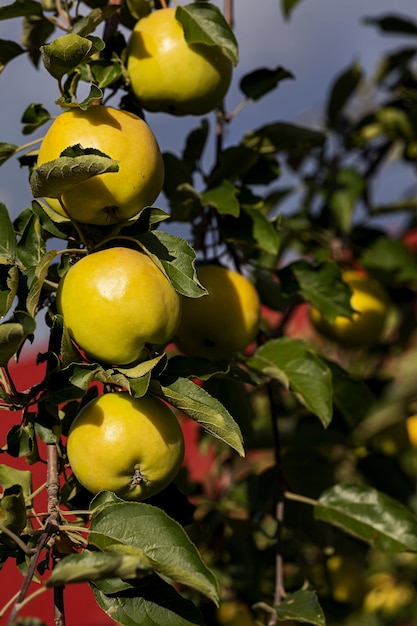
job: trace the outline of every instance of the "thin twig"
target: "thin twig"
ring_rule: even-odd
[[[7,621],[6,626],[12,626],[21,608],[26,596],[35,571],[40,554],[50,537],[56,532],[54,523],[48,523],[39,538],[32,556],[30,559],[27,571],[21,587],[16,599],[12,610]]]
[[[270,404],[272,428],[274,444],[275,465],[276,475],[276,519],[277,525],[275,555],[275,586],[273,602],[274,606],[279,606],[285,593],[283,581],[282,537],[282,533],[284,521],[284,492],[285,494],[281,454],[281,445],[276,410],[275,395],[277,387],[277,381],[271,380],[268,385],[269,400]],[[275,626],[278,621],[276,611],[270,615],[268,626]]]

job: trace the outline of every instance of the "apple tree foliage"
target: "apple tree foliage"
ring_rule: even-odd
[[[386,204],[377,199],[385,165],[395,159],[402,168],[415,170],[417,154],[417,83],[414,67],[417,54],[417,22],[395,14],[367,18],[368,26],[386,34],[407,35],[409,43],[383,55],[371,79],[356,60],[336,76],[326,97],[322,118],[314,127],[281,120],[248,128],[237,143],[228,143],[226,129],[239,114],[240,106],[230,111],[227,98],[222,109],[199,120],[176,153],[164,153],[166,175],[163,192],[168,211],[149,206],[136,220],[114,227],[88,226],[54,218],[40,198],[57,197],[66,189],[96,174],[118,170],[111,156],[84,150],[36,170],[36,149],[0,139],[0,164],[14,157],[22,164],[22,183],[31,185],[33,200],[13,221],[4,202],[0,209],[0,403],[16,417],[2,444],[0,516],[0,564],[13,559],[23,574],[20,595],[0,610],[14,624],[32,578],[43,588],[54,587],[55,623],[64,625],[59,599],[72,582],[88,582],[99,606],[123,626],[227,624],[222,608],[227,604],[252,624],[412,624],[417,620],[417,452],[408,438],[405,419],[417,411],[416,297],[417,293],[416,190],[397,189]],[[215,260],[229,265],[252,279],[261,296],[263,317],[256,343],[228,364],[184,357],[171,349],[131,368],[113,368],[86,359],[69,340],[53,296],[75,250],[117,237],[127,238],[157,257],[177,290],[186,297],[201,297],[202,290],[196,278],[196,261]],[[65,437],[78,409],[103,387],[128,390],[136,398],[151,392],[165,399],[187,419],[199,423],[201,454],[211,457],[210,471],[196,479],[186,465],[173,485],[147,502],[127,503],[111,493],[87,494],[65,465]],[[126,70],[126,40],[146,3],[67,2],[16,0],[0,8],[0,20],[22,18],[21,41],[0,40],[0,69],[24,54],[35,68],[43,65],[57,85],[57,105],[84,109],[100,101],[141,114],[129,91]],[[331,322],[338,316],[351,317],[350,291],[340,276],[346,267],[363,268],[385,285],[393,304],[389,327],[376,346],[354,349],[342,348],[314,332],[305,310],[312,304]],[[180,6],[176,16],[186,28],[188,41],[221,45],[236,66],[242,102],[257,101],[296,78],[288,67],[261,67],[239,76],[238,43],[219,9],[207,1]],[[18,392],[12,376],[26,345],[32,341],[42,316],[50,330],[48,346],[36,357],[46,373],[40,383]],[[50,122],[49,103],[26,103],[22,111],[22,136],[33,134]],[[36,516],[38,493],[32,492],[31,469],[43,459],[49,512]],[[282,0],[280,10],[288,19],[300,0]],[[392,235],[383,218],[405,225]],[[171,224],[190,233],[186,239],[172,233]],[[15,469],[15,459],[27,460],[27,470]]]

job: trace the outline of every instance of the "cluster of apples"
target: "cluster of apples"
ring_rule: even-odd
[[[68,270],[58,285],[56,304],[70,337],[88,359],[115,366],[131,366],[149,357],[154,348],[162,349],[173,339],[184,354],[215,359],[229,359],[254,339],[258,328],[260,305],[257,292],[249,280],[226,267],[210,265],[201,268],[199,279],[209,294],[197,299],[183,297],[175,290],[167,276],[153,258],[131,242],[121,245],[119,239],[81,257]],[[67,441],[67,454],[72,469],[79,482],[92,493],[109,490],[128,500],[141,501],[160,491],[175,478],[184,457],[184,438],[177,416],[165,402],[149,394],[137,399],[122,390],[98,396],[83,407],[72,424]],[[84,110],[72,108],[56,117],[43,139],[38,156],[38,166],[54,161],[70,146],[78,145],[108,154],[118,162],[118,171],[95,176],[65,191],[59,199],[44,198],[56,219],[70,219],[81,224],[110,225],[134,218],[155,201],[162,189],[164,174],[163,160],[157,140],[146,122],[132,113],[98,104]],[[187,45],[181,24],[175,19],[175,9],[160,9],[139,20],[129,45],[128,70],[132,90],[142,107],[151,111],[164,111],[175,115],[204,114],[219,105],[230,84],[232,64],[217,46]]]

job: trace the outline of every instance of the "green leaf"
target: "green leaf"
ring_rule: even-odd
[[[239,426],[224,406],[216,399],[209,394],[202,388],[186,378],[178,378],[172,381],[161,378],[164,383],[161,387],[162,394],[169,403],[185,413],[200,424],[203,428],[214,436],[227,444],[238,452],[241,457],[245,455],[242,436]]]
[[[246,361],[249,367],[260,372],[265,376],[276,379],[293,392],[303,406],[319,417],[324,426],[328,426],[332,418],[333,405],[332,388],[332,376],[329,368],[320,357],[310,351],[308,346],[304,341],[287,338],[281,338],[268,341],[256,351],[255,355]]]
[[[40,126],[47,122],[51,119],[50,113],[46,110],[42,104],[31,103],[25,110],[21,118],[21,121],[24,125],[22,131],[23,135],[27,135],[38,129]]]
[[[399,283],[404,283],[417,280],[417,262],[415,257],[402,242],[385,236],[380,236],[369,247],[364,250],[360,260],[361,264],[366,268],[372,271],[376,278],[381,280],[392,281]]]
[[[133,555],[125,554],[117,554],[85,550],[78,554],[69,555],[57,563],[50,577],[46,582],[46,587],[51,587],[86,581],[95,581],[108,578],[116,577],[130,579],[140,578],[152,571],[152,561],[144,554],[139,551]]]
[[[14,18],[34,15],[38,16],[42,16],[42,7],[41,3],[35,0],[16,0],[13,3],[2,7],[0,7],[0,20],[4,20]]]
[[[195,267],[196,253],[186,240],[180,237],[161,231],[145,232],[140,238],[141,242],[151,254],[153,259],[167,275],[175,289],[182,295],[190,297],[199,297],[207,293],[205,289],[198,281]]]
[[[35,169],[30,178],[30,183],[33,196],[38,197],[58,198],[67,190],[95,176],[105,173],[118,171],[118,162],[106,156],[99,156],[95,154],[86,154],[83,156],[72,157],[64,156],[43,164]]]
[[[218,213],[238,217],[240,212],[240,207],[238,199],[238,190],[231,182],[224,180],[221,184],[213,188],[208,189],[201,194],[202,202],[206,205],[214,207]]]
[[[235,218],[231,216],[226,216],[222,221],[220,228],[223,237],[226,241],[237,242],[243,246],[245,245],[263,250],[272,254],[276,254],[280,246],[280,242],[277,230],[272,222],[260,211],[254,208],[242,208],[239,218]]]
[[[25,52],[23,48],[14,41],[0,39],[0,73],[8,63],[15,58]]]
[[[352,292],[349,286],[343,282],[339,268],[334,262],[324,262],[315,266],[311,265],[306,260],[302,259],[289,264],[278,272],[283,290],[290,294],[295,291],[301,295],[303,299],[314,305],[325,317],[331,324],[339,316],[351,317],[353,310],[350,304]]]
[[[37,215],[33,214],[32,213],[24,229],[17,247],[18,255],[26,269],[31,268],[35,268],[44,254],[46,248],[46,244],[43,237],[40,219]]]
[[[196,170],[201,159],[206,145],[209,134],[209,123],[207,119],[203,118],[200,123],[200,125],[191,131],[187,137],[183,151],[182,160],[188,167],[191,172]]]
[[[16,311],[12,320],[1,324],[0,325],[0,366],[6,366],[12,356],[16,354],[26,338],[30,336],[34,333],[36,326],[35,320],[28,314],[21,311]]]
[[[332,128],[336,127],[345,108],[347,103],[354,93],[362,77],[362,73],[360,65],[356,62],[355,62],[341,73],[335,80],[331,86],[327,104],[327,108],[326,112],[328,125]]]
[[[369,387],[363,380],[359,380],[351,377],[347,371],[334,362],[327,361],[327,364],[330,369],[332,374],[333,392],[333,398],[334,404],[350,425],[355,426],[359,424],[370,414],[376,403],[376,398]]]
[[[294,124],[283,122],[277,122],[268,124],[248,133],[244,139],[244,145],[259,150],[272,152],[283,151],[290,152],[295,149],[307,151],[313,148],[322,147],[326,138],[324,133]]]
[[[277,615],[279,621],[285,621],[289,620],[298,623],[305,623],[312,624],[316,626],[326,626],[326,621],[325,616],[318,600],[316,592],[306,589],[302,589],[291,593],[287,593],[281,602],[279,606],[273,608],[268,606],[263,603],[259,603],[254,606],[254,609],[263,610]]]
[[[80,36],[85,37],[94,31],[98,25],[108,19],[113,14],[117,12],[119,8],[118,5],[105,5],[105,6],[93,8],[87,16],[82,17],[76,21],[71,30],[71,34],[75,34]]]
[[[51,263],[53,261],[57,254],[55,250],[50,250],[43,255],[36,266],[34,272],[34,279],[31,283],[29,292],[27,297],[26,304],[29,315],[35,316],[42,288]]]
[[[205,595],[217,605],[218,599],[218,587],[215,577],[203,562],[200,555],[180,524],[171,518],[163,510],[148,504],[117,500],[112,503],[105,499],[105,505],[100,505],[100,496],[94,500],[89,536],[89,544],[103,551],[110,551],[116,554],[144,555],[152,565],[152,569],[161,576],[192,588]],[[122,518],[124,524],[119,524]]]
[[[363,20],[365,24],[377,26],[381,31],[388,33],[392,33],[408,35],[417,35],[417,23],[398,15],[392,14],[388,14],[381,17],[368,17]]]
[[[0,464],[0,484],[4,490],[15,485],[19,485],[22,489],[25,500],[29,503],[31,503],[32,486],[32,472],[28,470],[20,470],[4,464]]]
[[[279,65],[277,68],[273,69],[265,68],[261,68],[251,72],[242,77],[239,84],[240,89],[244,94],[248,98],[256,101],[271,91],[274,90],[281,81],[287,79],[293,79],[294,75]]]
[[[366,186],[366,182],[363,176],[355,169],[351,167],[347,167],[338,171],[336,175],[335,180],[331,179],[325,187],[325,192],[328,197],[328,203],[332,212],[336,224],[342,232],[349,233],[352,228],[352,218],[358,201],[364,193]]]
[[[314,509],[315,518],[332,524],[348,533],[366,542],[371,546],[385,553],[396,553],[406,551],[417,552],[417,518],[412,512],[399,502],[384,494],[368,486],[353,484],[338,484],[323,493]]]
[[[281,0],[281,4],[283,13],[285,18],[289,19],[293,10],[300,1],[301,0]]]
[[[111,618],[123,626],[154,626],[158,625],[171,626],[204,626],[204,620],[194,603],[178,594],[170,585],[157,577],[146,585],[146,578],[139,587],[133,587],[125,591],[119,592],[113,596],[103,592],[93,584],[92,586],[97,603]]]
[[[84,60],[99,50],[99,49],[92,40],[73,33],[68,33],[55,39],[49,44],[41,46],[41,50],[43,62],[46,69],[53,77],[59,80],[72,69]]]
[[[231,60],[234,65],[237,65],[239,59],[238,44],[234,34],[220,10],[214,4],[208,3],[195,2],[182,6],[178,6],[176,10],[176,18],[182,24],[186,41],[190,44],[201,44],[220,47],[226,56]]]
[[[26,526],[26,507],[22,487],[19,485],[15,485],[5,489],[0,497],[0,524],[19,536]],[[0,527],[0,538],[8,537],[6,536]]]
[[[0,256],[4,258],[0,262],[0,263],[9,262],[14,262],[16,258],[17,248],[17,243],[14,228],[7,208],[4,204],[0,202]]]
[[[4,142],[0,142],[0,165],[1,165],[14,155],[19,150],[19,146],[12,144]]]
[[[14,299],[17,294],[19,286],[19,280],[20,276],[19,271],[16,265],[9,266],[1,264],[1,256],[0,258],[0,318],[4,318],[13,305]]]

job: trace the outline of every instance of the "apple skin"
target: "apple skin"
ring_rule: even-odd
[[[210,360],[231,360],[237,352],[242,351],[255,339],[258,331],[260,319],[260,303],[258,294],[252,283],[245,277],[239,273],[221,266],[207,264],[200,267],[197,272],[199,281],[207,290],[209,294],[198,298],[183,298],[181,319],[175,340],[178,347],[186,355],[206,358]]]
[[[111,225],[133,217],[155,201],[161,191],[164,178],[164,164],[157,140],[149,127],[143,120],[129,112],[95,104],[86,110],[72,109],[59,115],[49,128],[41,144],[37,162],[38,166],[58,158],[63,150],[78,143],[84,148],[96,148],[118,162],[119,172],[101,174],[75,186],[63,194],[62,198],[66,212],[57,199],[46,199],[51,208],[61,216],[70,217],[78,222],[99,225]]]
[[[99,361],[116,365],[128,365],[142,359],[144,349],[147,344],[161,346],[165,345],[175,333],[181,316],[181,298],[164,274],[148,256],[133,249],[122,247],[114,247],[90,254],[82,258],[69,269],[59,284],[56,299],[58,313],[63,316],[65,325],[71,338],[90,357]]]
[[[152,112],[163,112],[178,116],[189,115],[205,115],[220,105],[230,86],[233,68],[232,63],[219,47],[200,44],[188,44],[185,39],[183,28],[175,16],[176,8],[167,8],[154,11],[148,16],[138,21],[133,31],[129,42],[127,68],[133,93],[143,109]]]
[[[67,455],[73,472],[78,480],[86,489],[95,494],[101,491],[110,491],[127,500],[138,501],[149,498],[163,489],[174,479],[180,468],[184,457],[184,440],[182,430],[175,413],[160,399],[147,395],[140,398],[133,398],[126,392],[112,392],[100,396],[92,400],[83,407],[76,417],[70,428],[67,441]]]
[[[380,339],[387,321],[391,304],[384,286],[363,272],[353,270],[342,272],[342,278],[352,289],[351,305],[356,311],[351,319],[346,317],[339,316],[333,323],[328,322],[320,312],[312,306],[310,310],[310,316],[315,329],[322,335],[345,347],[358,348],[370,346],[377,343]]]

